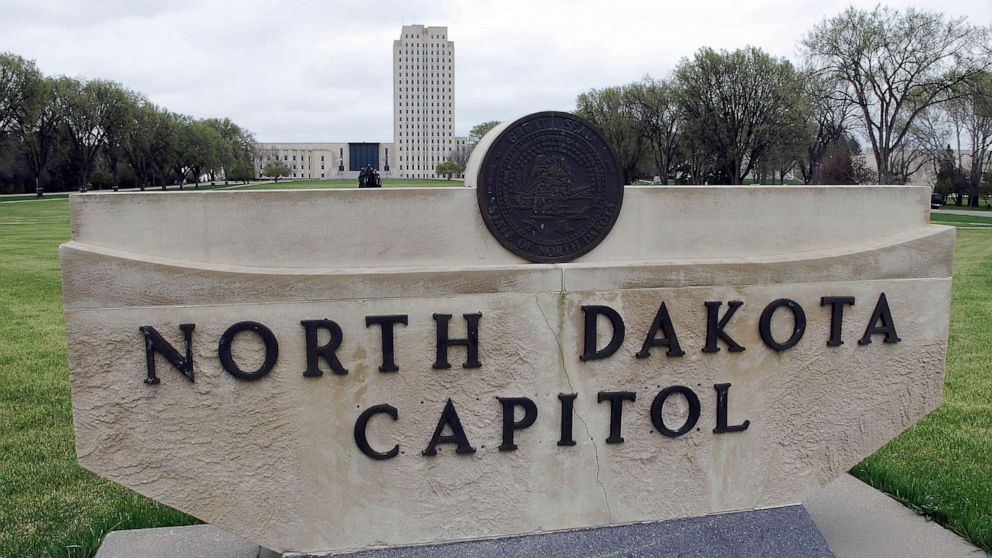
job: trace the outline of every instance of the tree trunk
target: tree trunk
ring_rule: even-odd
[[[39,178],[36,174],[35,178],[36,190],[36,197],[39,198],[43,198],[43,188]]]

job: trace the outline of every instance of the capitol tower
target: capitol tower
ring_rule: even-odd
[[[464,146],[464,138],[454,138],[455,113],[454,90],[454,42],[448,39],[447,27],[410,25],[403,26],[401,36],[393,45],[394,123],[395,161],[389,161],[397,176],[407,178],[438,178],[434,170],[438,164],[450,158],[455,149]]]

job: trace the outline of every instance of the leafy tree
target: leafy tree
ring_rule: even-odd
[[[445,176],[447,180],[451,180],[453,175],[462,173],[464,171],[464,167],[457,162],[451,160],[447,160],[437,165],[435,170],[437,175]]]
[[[112,189],[117,192],[119,186],[119,163],[124,156],[125,144],[129,130],[134,124],[134,113],[137,108],[133,100],[133,94],[115,82],[102,82],[102,86],[97,89],[97,97],[96,101],[100,107],[100,126],[103,131],[102,151],[110,171]]]
[[[782,129],[790,124],[791,111],[795,110],[797,79],[792,64],[783,59],[776,59],[759,49],[749,47],[734,52],[718,51],[708,48],[701,48],[691,60],[683,59],[676,68],[674,81],[685,122],[686,132],[709,150],[715,160],[714,178],[740,185],[759,160],[769,152]]]
[[[202,122],[212,128],[219,134],[221,141],[217,150],[219,164],[224,173],[225,184],[229,178],[227,170],[234,166],[237,162],[244,161],[251,162],[257,155],[255,149],[256,140],[251,132],[242,128],[228,118],[219,119],[211,118]],[[210,179],[214,179],[213,172]]]
[[[280,177],[289,176],[289,169],[287,165],[281,161],[272,161],[265,164],[262,171],[262,175],[272,178],[277,183]]]
[[[614,150],[618,158],[625,185],[630,183],[636,178],[638,162],[641,158],[647,139],[647,127],[640,117],[632,96],[631,86],[617,86],[601,89],[593,89],[578,96],[576,113],[589,121],[597,127]]]
[[[494,120],[481,123],[475,126],[470,130],[468,138],[469,143],[476,144],[492,129],[500,124],[501,122]]]
[[[25,104],[22,116],[18,119],[16,132],[20,139],[25,160],[34,178],[35,189],[37,197],[43,197],[44,190],[41,179],[48,166],[49,157],[57,140],[62,116],[55,101],[55,80],[44,78],[36,94]]]
[[[642,81],[629,85],[627,94],[639,119],[644,126],[644,130],[650,150],[652,161],[662,184],[667,184],[670,177],[674,176],[678,161],[678,141],[681,118],[675,93],[670,82],[666,80],[656,80],[647,76]]]
[[[33,61],[27,60],[11,53],[0,52],[0,137],[13,130],[26,121],[30,119],[28,113],[37,102],[36,98],[41,92],[43,85],[42,75]]]
[[[106,82],[96,81],[83,82],[70,78],[63,77],[58,80],[55,97],[59,112],[63,117],[63,129],[69,141],[79,192],[86,192],[96,159],[105,139],[103,107],[100,101],[104,94],[103,90],[106,86]]]
[[[251,180],[255,178],[254,173],[254,166],[251,161],[240,159],[235,161],[229,169],[225,167],[225,181],[229,179],[247,184]]]
[[[220,168],[221,164],[222,152],[225,146],[223,141],[216,129],[202,122],[188,120],[180,124],[179,133],[178,163],[183,175],[189,173],[197,189],[202,175]],[[182,182],[179,186],[182,190]]]
[[[893,157],[910,136],[917,119],[927,108],[961,96],[959,87],[991,66],[989,30],[969,25],[964,18],[946,19],[942,14],[910,8],[904,11],[878,6],[870,11],[850,7],[838,16],[824,20],[805,36],[802,43],[808,60],[817,71],[839,85],[832,93],[835,98],[857,107],[864,132],[869,140],[878,170],[880,183],[889,184],[901,178],[893,168]]]

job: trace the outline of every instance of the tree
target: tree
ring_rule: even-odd
[[[806,115],[801,150],[798,159],[799,174],[805,184],[821,184],[820,171],[825,155],[829,149],[842,139],[847,130],[853,106],[844,101],[836,99],[831,93],[837,88],[828,77],[807,69],[800,74],[801,89],[800,93],[804,98],[803,102],[808,108]]]
[[[946,19],[942,14],[909,8],[906,12],[879,6],[870,11],[850,7],[836,17],[825,19],[806,35],[802,42],[806,57],[814,68],[839,86],[833,92],[834,98],[857,106],[864,133],[869,140],[878,170],[880,183],[887,184],[898,178],[893,171],[893,156],[907,140],[919,115],[928,108],[960,96],[959,86],[991,67],[989,29],[970,26],[964,18]]]
[[[668,80],[655,80],[647,76],[641,81],[628,86],[628,94],[638,118],[643,124],[653,163],[662,184],[667,184],[670,177],[674,175],[678,162],[678,141],[681,117],[673,88]]]
[[[645,123],[640,119],[639,114],[631,95],[630,86],[617,86],[601,89],[593,89],[578,96],[576,113],[597,127],[614,150],[619,159],[620,169],[623,174],[624,184],[630,184],[636,176],[638,163],[643,152],[647,136]]]
[[[281,161],[272,161],[265,164],[262,171],[262,176],[272,177],[277,184],[279,177],[289,176],[289,169],[286,164]]]
[[[235,181],[239,181],[246,184],[255,177],[254,174],[254,167],[251,161],[240,159],[235,161],[230,168],[225,168],[225,181],[229,179]]]
[[[469,131],[468,142],[473,145],[478,143],[489,131],[500,124],[501,122],[494,120],[481,123],[475,126]]]
[[[183,175],[190,173],[197,189],[201,178],[204,173],[216,171],[221,165],[221,158],[225,145],[217,130],[203,122],[187,120],[181,124],[179,131],[178,163]]]
[[[874,174],[867,167],[863,159],[860,146],[857,140],[848,134],[844,134],[838,141],[831,143],[824,153],[822,167],[818,173],[822,184],[841,185],[868,184],[875,180]]]
[[[456,174],[460,174],[464,171],[464,167],[457,162],[449,160],[447,160],[437,165],[435,170],[437,175],[441,175],[445,176],[447,180],[451,180],[452,176]]]
[[[69,141],[79,192],[86,192],[96,157],[105,141],[104,129],[101,125],[104,119],[102,112],[105,108],[100,102],[106,82],[94,81],[83,83],[75,79],[63,77],[59,79],[55,97],[58,108],[63,117],[63,128]]]
[[[36,103],[36,98],[41,92],[42,84],[42,75],[33,61],[27,60],[11,53],[0,52],[0,137],[16,128],[25,121],[30,119],[27,113]]]
[[[674,81],[687,133],[693,136],[710,151],[716,162],[715,177],[739,185],[773,145],[782,129],[790,124],[791,112],[795,110],[797,79],[792,64],[783,59],[777,59],[756,48],[748,47],[732,52],[701,48],[692,60],[682,59],[675,71]]]
[[[457,163],[464,168],[466,167],[471,154],[471,148],[462,146],[464,147],[456,147],[449,152],[448,159]]]
[[[16,124],[16,132],[19,137],[26,162],[34,178],[36,196],[43,197],[42,175],[46,171],[53,146],[58,139],[58,134],[62,116],[55,101],[55,93],[56,81],[49,78],[44,78],[36,94],[25,104],[24,111]]]
[[[103,132],[102,150],[111,175],[112,190],[117,191],[119,187],[118,173],[120,160],[124,157],[124,146],[130,129],[134,124],[134,113],[137,108],[133,101],[133,94],[125,89],[119,84],[112,82],[102,82],[97,91],[97,102],[101,107],[99,124]]]
[[[985,72],[959,86],[961,94],[943,106],[952,130],[952,135],[957,147],[956,167],[963,180],[962,193],[969,196],[969,206],[977,207],[983,185],[983,179],[992,157],[992,76]],[[970,153],[969,157],[965,157],[965,152]]]
[[[221,139],[217,151],[220,170],[224,171],[225,184],[228,179],[227,171],[238,162],[243,161],[251,162],[257,155],[255,148],[256,140],[251,132],[242,128],[228,118],[219,119],[211,118],[202,122],[216,131]],[[214,179],[213,173],[210,179]]]

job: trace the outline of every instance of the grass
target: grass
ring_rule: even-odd
[[[931,213],[931,222],[936,223],[955,226],[959,228],[992,228],[992,217],[963,215],[956,215],[944,213]]]
[[[57,245],[69,238],[68,199],[62,198],[46,202],[0,203],[0,556],[91,556],[106,531],[123,528],[188,524],[196,520],[109,483],[80,468],[75,461]]]
[[[118,529],[189,524],[197,520],[149,500],[81,469],[75,462],[57,246],[69,238],[68,201],[64,198],[40,202],[0,202],[0,556],[90,557],[107,531]],[[956,252],[950,340],[944,403],[939,409],[853,469],[854,474],[990,551],[992,546],[992,346],[992,230],[973,230],[959,223],[973,223],[987,219],[934,214],[933,221],[960,225]],[[349,187],[346,181],[279,183],[287,187]]]

